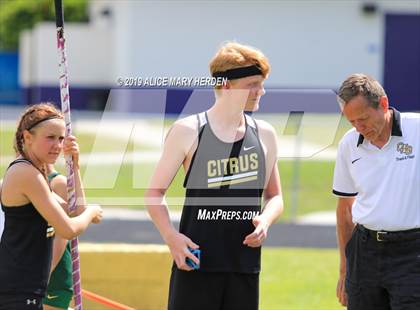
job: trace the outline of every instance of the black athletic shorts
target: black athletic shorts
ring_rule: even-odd
[[[259,273],[240,273],[218,272],[183,271],[173,267],[170,282],[168,306],[168,310],[243,310],[254,310],[258,309],[259,297]]]
[[[6,295],[0,294],[0,310],[43,310],[42,297],[35,295],[28,294],[10,295]]]

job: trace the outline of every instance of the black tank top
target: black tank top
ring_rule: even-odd
[[[253,232],[255,228],[252,223],[252,218],[261,212],[261,198],[265,181],[265,156],[258,135],[256,123],[250,116],[245,115],[246,129],[244,137],[240,140],[232,143],[226,143],[217,138],[211,129],[206,113],[201,113],[197,115],[199,123],[199,134],[198,145],[185,178],[186,197],[180,224],[180,232],[187,236],[200,246],[201,254],[200,271],[255,273],[260,272],[260,264],[261,248],[251,248],[242,243],[247,235]]]
[[[31,202],[25,205],[17,207],[8,207],[2,204],[2,208],[4,212],[5,216],[4,230],[0,242],[0,302],[1,300],[1,294],[13,294],[30,293],[35,295],[44,296],[46,289],[51,265],[54,230],[38,212]],[[30,163],[30,161],[20,159],[11,163],[9,167],[18,162],[25,162]]]

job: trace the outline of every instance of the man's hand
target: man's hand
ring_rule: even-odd
[[[269,225],[267,221],[262,216],[258,215],[259,216],[254,217],[252,221],[252,222],[255,227],[255,231],[250,234],[246,236],[243,242],[243,244],[248,246],[251,247],[260,247],[265,239],[266,239]]]
[[[172,256],[178,268],[178,269],[188,271],[194,270],[186,264],[186,258],[188,257],[197,264],[201,263],[198,258],[189,251],[188,247],[198,250],[199,246],[186,236],[178,232],[174,232],[165,240],[170,250]]]
[[[347,295],[345,291],[345,273],[342,273],[340,272],[336,290],[336,295],[339,301],[343,306],[347,306]]]

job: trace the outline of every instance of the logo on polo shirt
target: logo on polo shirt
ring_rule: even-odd
[[[396,157],[396,160],[399,161],[410,159],[412,159],[416,156],[413,154],[412,155],[413,149],[414,148],[410,145],[406,143],[401,142],[397,144],[397,151],[403,156],[399,157]]]
[[[409,155],[412,153],[413,147],[411,145],[400,142],[400,143],[397,144],[397,151],[402,154]]]

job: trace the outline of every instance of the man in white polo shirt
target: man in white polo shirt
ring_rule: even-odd
[[[420,309],[420,137],[420,115],[415,113],[401,113],[388,105],[388,99],[381,85],[374,79],[363,74],[353,74],[344,81],[338,93],[338,98],[345,116],[355,128],[345,134],[339,144],[334,174],[333,193],[338,196],[337,219],[337,231],[340,254],[340,271],[337,289],[337,296],[341,304],[352,310],[393,309],[416,310]]]

